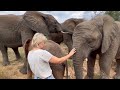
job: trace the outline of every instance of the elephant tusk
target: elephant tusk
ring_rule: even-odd
[[[65,32],[61,31],[61,33],[68,33],[70,32]]]

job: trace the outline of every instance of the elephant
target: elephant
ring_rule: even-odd
[[[64,62],[60,64],[56,64],[50,63],[50,66],[52,70],[53,75],[55,78],[56,79],[63,79],[65,71],[65,67],[66,69],[66,78],[68,78],[68,68],[67,61]],[[53,55],[59,57],[59,58],[64,56],[65,55],[61,48],[59,44],[51,40],[47,40],[45,43],[45,45],[43,49],[48,51],[49,52]],[[26,59],[28,54],[28,53],[30,50],[31,41],[30,38],[27,42],[26,40],[25,46],[26,54],[25,52],[26,55]],[[32,79],[32,72],[28,63],[28,60],[27,63],[27,72],[28,76],[27,74],[28,79]]]
[[[56,64],[50,63],[51,68],[53,72],[53,76],[57,79],[63,79],[65,71],[65,67],[66,69],[66,76],[68,79],[68,70],[67,61],[64,62],[60,64]],[[45,44],[45,45],[44,49],[48,51],[55,56],[60,57],[58,58],[65,56],[65,55],[60,46],[60,45],[50,40],[48,40]]]
[[[61,24],[59,23],[58,22],[52,15],[46,14],[40,12],[34,11],[27,11],[22,15],[11,15],[13,14],[6,15],[0,15],[0,49],[2,53],[3,59],[3,65],[5,65],[5,66],[10,64],[9,59],[8,61],[8,56],[7,49],[8,47],[13,49],[16,55],[16,58],[19,59],[20,57],[20,55],[18,51],[18,47],[19,47],[23,46],[24,48],[24,43],[29,39],[31,39],[36,32],[41,33],[43,33],[48,39],[52,39],[54,40],[54,36],[56,36],[55,38],[57,38],[57,36],[61,37],[63,37],[62,34],[60,34],[62,30]],[[26,59],[23,66],[20,70],[20,72],[24,73],[23,74],[27,72],[26,67]],[[59,43],[58,40],[57,42]]]
[[[68,50],[69,52],[72,48],[72,35],[75,27],[80,23],[84,21],[84,19],[71,18],[66,20],[62,23],[61,24],[62,28],[62,32],[57,34],[55,33],[51,33],[51,37],[52,35],[51,40],[52,40],[59,44],[62,42],[66,44],[68,48]]]
[[[90,20],[86,21],[83,22],[79,24],[75,27],[74,32],[72,37],[73,41],[73,47],[76,48],[76,52],[73,57],[73,64],[75,72],[76,79],[83,79],[83,62],[86,57],[87,59],[87,78],[89,79],[93,79],[94,73],[94,69],[96,54],[100,55],[99,56],[100,75],[100,79],[107,79],[111,78],[109,77],[111,66],[113,60],[116,59],[117,65],[116,76],[115,74],[114,78],[120,78],[120,42],[120,22],[114,20],[111,16],[107,15],[100,15],[102,16],[97,16]]]
[[[62,23],[61,24],[63,31],[63,43],[65,43],[67,45],[68,49],[69,53],[72,48],[72,43],[73,43],[72,39],[72,35],[75,27],[80,23],[84,21],[84,19],[71,18],[66,20]]]

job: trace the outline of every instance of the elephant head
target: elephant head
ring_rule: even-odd
[[[22,41],[23,45],[28,39],[32,39],[32,38],[34,34],[34,33],[38,32],[36,33],[42,33],[49,39],[54,41],[58,43],[62,42],[63,41],[58,39],[63,37],[63,36],[61,32],[62,30],[61,24],[59,23],[58,22],[53,16],[48,14],[44,14],[40,12],[32,11],[28,11],[23,15],[23,19],[22,19],[20,24],[24,26],[26,29],[24,30],[23,28],[21,33],[22,37],[24,37]],[[25,74],[27,70],[25,69],[27,69],[26,65],[27,61],[25,61],[23,66],[20,70],[21,73]]]
[[[49,38],[51,38],[51,33],[60,33],[62,30],[61,26],[58,22],[53,16],[48,14],[44,14],[40,12],[32,11],[28,11],[24,14],[23,19],[24,19],[26,23],[25,24],[31,29],[36,32],[41,33],[42,33]]]
[[[71,18],[69,19],[68,19],[61,24],[62,26],[63,31],[63,35],[64,43],[68,46],[69,52],[72,48],[72,35],[75,27],[80,23],[84,21],[83,19]]]
[[[83,65],[83,61],[84,59],[89,57],[89,56],[93,51],[100,50],[101,55],[102,54],[107,52],[106,51],[110,48],[110,46],[113,40],[117,34],[117,27],[115,23],[114,24],[114,19],[111,17],[107,15],[102,15],[104,16],[97,16],[91,20],[83,22],[76,26],[76,27],[73,34],[73,47],[76,48],[77,51],[73,58],[73,61],[75,73],[77,79],[82,79],[83,77],[83,69],[82,71]]]
[[[71,18],[69,19],[68,19],[61,24],[63,29],[63,32],[68,32],[69,34],[73,34],[74,28],[80,23],[84,21],[83,19]]]

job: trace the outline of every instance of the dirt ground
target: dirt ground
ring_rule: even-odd
[[[9,59],[11,64],[7,66],[2,66],[2,56],[0,52],[0,79],[25,79],[28,77],[24,74],[21,74],[19,71],[20,67],[21,68],[23,64],[23,59],[25,58],[23,48],[21,47],[20,46],[19,50],[22,57],[22,59],[21,60],[17,60],[16,62],[15,57],[15,56],[12,50],[12,49],[9,48],[8,51]],[[69,79],[75,79],[74,68],[73,70],[72,60],[68,60],[68,64],[69,66],[68,71],[69,69],[68,75],[69,73]],[[95,79],[99,78],[99,70],[98,59],[95,65],[95,78],[94,76]],[[84,61],[84,65],[83,69],[84,77],[86,75],[87,69],[86,65],[87,63],[88,62]],[[62,44],[61,43],[61,47],[66,54],[68,53],[67,50],[68,52],[68,47],[67,49],[66,45]],[[111,69],[110,76],[112,80],[112,77],[115,73],[113,69]]]

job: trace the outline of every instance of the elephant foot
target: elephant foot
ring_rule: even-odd
[[[19,61],[23,58],[21,57],[17,58],[16,57],[15,61]]]
[[[120,75],[116,75],[112,78],[116,79],[120,79]]]
[[[29,74],[27,74],[27,79],[32,79],[32,74],[27,73]]]
[[[66,79],[71,79],[70,76],[66,76],[65,75]]]
[[[109,75],[108,75],[103,71],[101,71],[100,74],[100,79],[110,79]]]
[[[93,77],[91,77],[87,75],[86,75],[84,79],[93,79]]]
[[[32,79],[32,77],[27,77],[27,79]]]
[[[111,79],[109,77],[104,75],[105,76],[100,76],[100,79]]]
[[[2,63],[3,66],[7,66],[10,65],[10,62],[8,61]]]
[[[27,68],[26,67],[22,67],[19,71],[23,74],[27,74]]]

